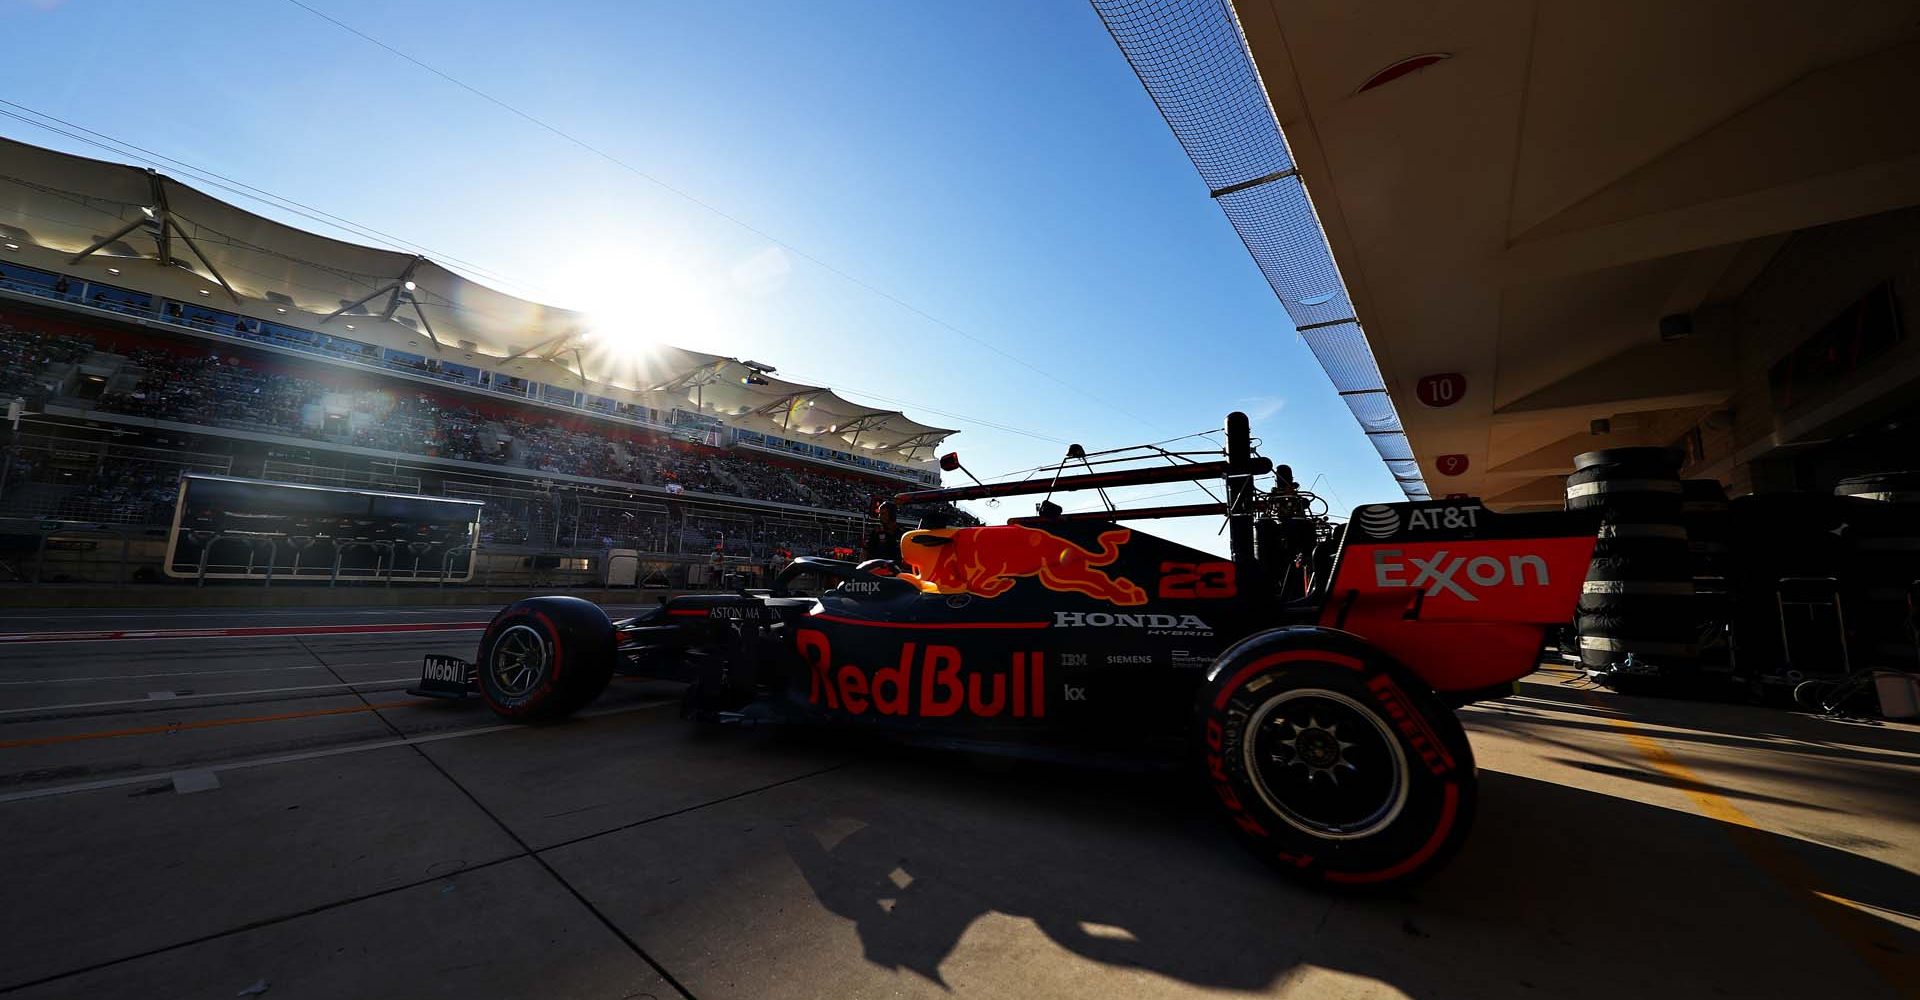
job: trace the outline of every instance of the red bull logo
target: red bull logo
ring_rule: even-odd
[[[963,665],[962,651],[953,645],[902,643],[896,664],[874,668],[844,662],[836,668],[830,638],[816,629],[800,629],[796,634],[796,647],[809,667],[809,701],[814,705],[853,715],[910,716],[933,719],[964,715],[980,718],[1046,718],[1046,655],[1043,651],[1012,652],[1005,670]],[[1066,700],[1085,701],[1084,688],[1066,688]]]
[[[1097,536],[1098,549],[1089,550],[1074,542],[1039,529],[1010,524],[1001,526],[911,531],[901,541],[902,559],[912,566],[921,589],[941,594],[967,594],[990,598],[1007,592],[1022,578],[1035,578],[1049,590],[1084,594],[1117,605],[1129,606],[1147,603],[1148,593],[1132,581],[1108,575],[1103,569],[1116,562],[1132,532],[1127,529],[1106,530]]]

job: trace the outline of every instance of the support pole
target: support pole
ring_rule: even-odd
[[[241,304],[241,298],[224,277],[186,232],[173,222],[170,216],[162,223],[163,232],[169,228],[186,244],[188,248],[222,287],[236,305]]]
[[[39,545],[36,553],[34,574],[32,582],[36,585],[42,583],[45,557],[49,541],[53,531],[49,529],[43,524],[39,534]]]
[[[338,317],[364,305],[378,296],[391,292],[397,293],[402,286],[396,281],[380,287],[359,299],[343,305],[320,320],[319,324],[323,325]]]
[[[196,587],[203,587],[207,573],[212,549],[222,536],[216,533],[213,537],[207,540],[203,546],[200,558],[196,580]]]
[[[94,253],[129,234],[150,220],[142,216],[110,234],[100,238],[83,250],[69,259],[68,264],[77,264]]]
[[[385,288],[393,292],[381,315],[381,319],[390,321],[397,310],[403,294],[409,290],[405,287],[425,258],[416,256],[393,282]],[[368,300],[362,300],[361,304]]]
[[[427,334],[434,347],[436,353],[440,353],[443,345],[438,339],[417,298],[410,294],[408,298],[421,324],[422,328]]]
[[[173,261],[170,233],[167,224],[170,217],[170,208],[161,175],[156,170],[148,169],[148,175],[153,211],[160,224],[155,236],[159,262],[162,266],[172,265]]]
[[[1256,469],[1251,450],[1250,420],[1244,412],[1234,411],[1228,415],[1226,425],[1228,466],[1226,477],[1230,553],[1244,592],[1265,593],[1254,543],[1254,523],[1252,500]]]

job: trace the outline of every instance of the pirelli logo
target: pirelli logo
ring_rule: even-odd
[[[1394,725],[1405,735],[1432,774],[1443,777],[1458,766],[1438,736],[1410,702],[1405,693],[1388,675],[1383,673],[1368,680],[1368,686],[1380,701]]]

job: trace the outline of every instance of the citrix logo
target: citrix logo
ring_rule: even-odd
[[[1536,555],[1509,555],[1504,561],[1493,556],[1453,557],[1450,561],[1448,550],[1439,550],[1430,558],[1411,557],[1401,561],[1402,550],[1382,548],[1374,552],[1374,582],[1378,588],[1425,587],[1425,595],[1431,597],[1447,592],[1464,601],[1478,601],[1478,597],[1460,584],[1456,577],[1463,575],[1469,583],[1481,587],[1509,584],[1515,586],[1546,586],[1549,582],[1548,566],[1544,559]],[[1416,572],[1410,580],[1405,574],[1410,568]]]

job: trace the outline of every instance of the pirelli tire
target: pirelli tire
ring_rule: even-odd
[[[1477,781],[1471,747],[1455,715],[1410,671],[1354,636],[1305,626],[1262,633],[1229,649],[1211,667],[1197,707],[1203,776],[1232,829],[1247,848],[1286,875],[1311,884],[1347,891],[1383,890],[1418,879],[1445,863],[1464,839],[1477,807]]]
[[[513,721],[532,723],[550,722],[565,718],[594,700],[607,686],[614,668],[617,640],[612,623],[604,611],[592,602],[568,596],[546,596],[519,600],[496,615],[482,637],[476,669],[482,699],[499,716]]]

